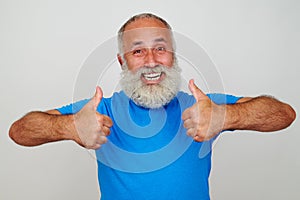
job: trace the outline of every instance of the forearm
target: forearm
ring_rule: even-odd
[[[58,141],[63,140],[73,140],[78,142],[78,138],[75,127],[73,117],[72,115],[62,115],[50,114],[43,112],[31,112],[26,115],[17,121],[13,123],[9,131],[10,137],[17,143],[21,145],[28,146],[33,146],[40,145],[45,143]]]
[[[225,125],[226,129],[245,130],[253,130],[257,131],[266,132],[275,131],[283,129],[287,127],[295,120],[296,114],[292,107],[287,104],[281,102],[271,97],[261,96],[262,97],[257,97],[250,100],[242,103],[238,103],[231,105],[226,105],[226,116]]]

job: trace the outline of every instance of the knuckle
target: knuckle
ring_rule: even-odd
[[[200,128],[199,126],[196,131],[195,137],[196,135],[199,139],[204,140],[206,136],[205,131],[204,131],[201,129]]]
[[[99,140],[100,144],[104,144],[107,143],[108,139],[104,136],[101,136],[100,138],[100,142]]]
[[[183,125],[185,129],[186,127],[187,129],[187,121],[184,121]]]
[[[110,133],[110,129],[104,126],[103,126],[100,132],[101,137],[102,136],[106,136]]]
[[[197,139],[200,141],[204,141],[205,140],[205,136],[201,134],[201,135],[196,135],[195,138],[197,136]]]
[[[102,132],[103,128],[101,125],[98,125],[96,128],[96,133]]]
[[[101,146],[100,144],[95,144],[92,149],[95,150],[99,149]]]
[[[99,115],[101,114],[97,115],[97,120],[100,124],[104,124],[103,123],[104,120],[103,115]]]
[[[103,143],[107,143],[108,141],[107,137],[103,137]]]
[[[203,138],[199,137],[200,136],[195,136],[193,139],[198,142],[203,142],[204,141]]]
[[[105,133],[107,137],[110,133],[111,132],[110,129],[107,129],[107,130]]]
[[[113,126],[113,122],[110,118],[109,123],[109,127],[112,127]]]
[[[197,134],[196,130],[194,128],[190,128],[189,130],[188,128],[187,135],[191,137],[195,137]]]
[[[186,133],[188,136],[192,136],[193,134],[192,130],[190,129],[188,129]]]

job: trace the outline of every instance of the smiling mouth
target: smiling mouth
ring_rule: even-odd
[[[153,72],[151,73],[143,73],[142,76],[146,79],[144,80],[151,81],[155,81],[159,80],[163,73],[161,72],[155,72],[155,73]]]

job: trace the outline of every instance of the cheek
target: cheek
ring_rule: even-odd
[[[138,62],[134,62],[129,64],[128,62],[128,69],[131,71],[136,71],[143,66],[142,63]]]
[[[135,58],[131,58],[127,57],[126,59],[125,57],[127,65],[129,70],[134,71],[135,71],[141,67],[143,65],[141,60]]]
[[[168,55],[166,56],[161,58],[161,63],[166,66],[168,67],[172,67],[173,65],[173,55]]]

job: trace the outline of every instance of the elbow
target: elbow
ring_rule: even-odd
[[[22,141],[22,133],[21,129],[22,131],[21,125],[19,121],[19,120],[15,122],[11,125],[11,126],[9,130],[9,137],[16,143],[20,145],[24,145]]]
[[[285,106],[287,107],[286,110],[286,118],[287,126],[291,125],[295,120],[296,118],[296,111],[289,105]]]

